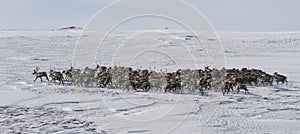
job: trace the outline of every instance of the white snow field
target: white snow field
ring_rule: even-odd
[[[287,76],[289,81],[288,85],[276,85],[268,87],[249,87],[250,94],[245,95],[242,91],[238,94],[231,92],[224,97],[221,92],[209,91],[203,96],[197,93],[185,94],[164,93],[157,91],[144,92],[122,91],[121,89],[89,88],[59,85],[48,82],[33,81],[35,77],[31,74],[37,65],[43,71],[49,72],[49,68],[60,71],[71,67],[76,42],[80,36],[80,30],[40,31],[1,30],[0,36],[0,133],[116,133],[151,133],[155,134],[162,133],[190,133],[273,133],[284,134],[291,133],[295,134],[300,133],[300,65],[299,59],[300,55],[300,32],[249,33],[243,32],[217,32],[223,45],[227,68],[239,68],[244,67],[261,69],[271,74],[276,71]],[[145,34],[135,38],[128,39],[128,35],[138,31],[121,31],[113,33],[104,41],[107,45],[100,48],[97,59],[100,64],[111,65],[112,53],[119,47],[115,58],[116,64],[122,65],[124,61],[135,67],[140,65],[144,68],[176,70],[176,63],[184,64],[186,68],[195,68],[193,60],[180,51],[169,51],[178,57],[175,62],[171,57],[157,51],[147,51],[135,56],[135,59],[125,59],[128,55],[146,46],[168,50],[179,50],[191,52],[197,56],[197,65],[202,68],[210,63],[203,47],[193,37],[186,39],[187,34],[179,31],[171,31],[171,36],[153,36]],[[185,43],[185,50],[173,48],[179,47]],[[87,38],[95,38],[88,35],[81,35]]]

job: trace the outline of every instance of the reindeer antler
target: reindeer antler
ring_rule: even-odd
[[[96,61],[95,63],[100,66],[101,65],[101,61]]]
[[[39,69],[39,67],[36,67],[34,71],[38,71]]]
[[[162,73],[166,73],[167,72],[167,68],[164,69],[166,70]]]

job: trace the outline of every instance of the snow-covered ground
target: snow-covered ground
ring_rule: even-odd
[[[163,94],[155,91],[145,92],[124,92],[119,89],[86,88],[56,85],[48,82],[33,82],[34,77],[32,73],[34,68],[38,66],[42,72],[50,69],[61,70],[71,67],[76,42],[80,36],[80,30],[63,30],[59,31],[0,31],[0,133],[9,133],[23,132],[32,133],[40,132],[75,133],[195,133],[300,133],[300,64],[299,60],[300,54],[300,32],[260,33],[226,32],[218,32],[220,40],[224,47],[227,68],[237,67],[259,68],[270,73],[277,72],[287,75],[289,84],[269,87],[249,87],[250,94],[246,95],[242,93],[223,96],[220,92],[209,92],[202,96],[195,94],[173,94],[169,93]],[[148,51],[136,56],[135,59],[127,59],[125,55],[136,51],[140,51],[139,47],[150,46],[166,50],[182,50],[177,44],[186,44],[185,50],[198,56],[196,62],[200,68],[210,64],[204,48],[198,44],[196,39],[185,40],[187,33],[172,31],[171,36],[143,34],[135,38],[127,38],[135,31],[121,31],[114,33],[105,41],[106,45],[98,50],[97,60],[101,61],[101,64],[109,64],[113,56],[111,53],[117,49],[118,53],[115,58],[118,63],[126,61],[135,66],[143,63],[143,67],[174,69],[178,63],[194,68],[193,61],[180,51],[172,51],[175,56],[176,61],[169,57],[157,51]],[[82,35],[88,39],[90,35]],[[150,66],[148,62],[154,63]]]

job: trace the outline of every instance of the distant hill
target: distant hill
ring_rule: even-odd
[[[81,27],[71,26],[67,27],[65,27],[58,29],[61,30],[65,30],[78,29],[83,29]]]

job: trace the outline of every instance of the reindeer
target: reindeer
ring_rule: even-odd
[[[76,85],[75,80],[80,79],[78,77],[80,76],[81,72],[81,70],[80,69],[76,69],[71,66],[71,68],[66,70],[63,70],[62,73],[65,74],[65,80],[70,82],[74,85]]]
[[[180,91],[181,88],[180,81],[179,79],[172,79],[171,81],[167,81],[167,84],[165,88],[165,93],[169,92],[173,92]]]
[[[279,74],[276,72],[273,74],[275,80],[278,86],[279,82],[281,82],[282,84],[287,83],[288,83],[287,78],[286,76]]]
[[[97,76],[97,83],[98,87],[105,88],[108,84],[112,85],[112,77],[109,71],[105,72],[104,72],[98,75]]]
[[[68,81],[72,81],[73,76],[72,71],[72,69],[67,69],[69,70],[63,70],[63,72],[61,73],[65,74],[65,79]]]
[[[52,78],[51,79],[52,82],[57,80],[58,82],[59,80],[59,84],[63,84],[64,85],[63,79],[64,81],[63,74],[61,72],[53,71],[51,68],[50,73],[50,75],[48,75]]]
[[[46,72],[38,72],[39,68],[37,66],[36,69],[35,68],[32,74],[36,76],[35,81],[34,79],[34,83],[39,77],[41,81],[42,83],[42,77],[46,77],[46,78],[49,82],[49,79]]]
[[[245,94],[249,94],[249,91],[246,85],[241,83],[238,83],[236,86],[237,92],[238,94],[240,90],[243,89],[245,92]]]
[[[162,76],[160,76],[160,74],[154,71],[150,71],[149,76],[150,87],[153,89],[155,88],[156,90],[160,90],[161,89],[162,81],[161,80]]]
[[[212,78],[210,77],[204,77],[200,79],[199,86],[199,91],[202,92],[204,91],[202,90],[207,90],[212,88]]]
[[[265,73],[261,75],[261,82],[263,85],[264,86],[268,85],[273,86],[273,83],[272,85],[274,78],[272,75]]]
[[[177,72],[170,73],[166,73],[164,77],[166,81],[166,85],[164,90],[166,94],[168,92],[173,92],[180,91],[180,93],[182,88],[181,83],[180,74],[180,70],[177,70]]]
[[[231,89],[232,91],[235,83],[233,81],[227,80],[226,82],[225,80],[224,87],[223,89],[222,87],[222,91],[223,95],[228,94],[230,91]]]

